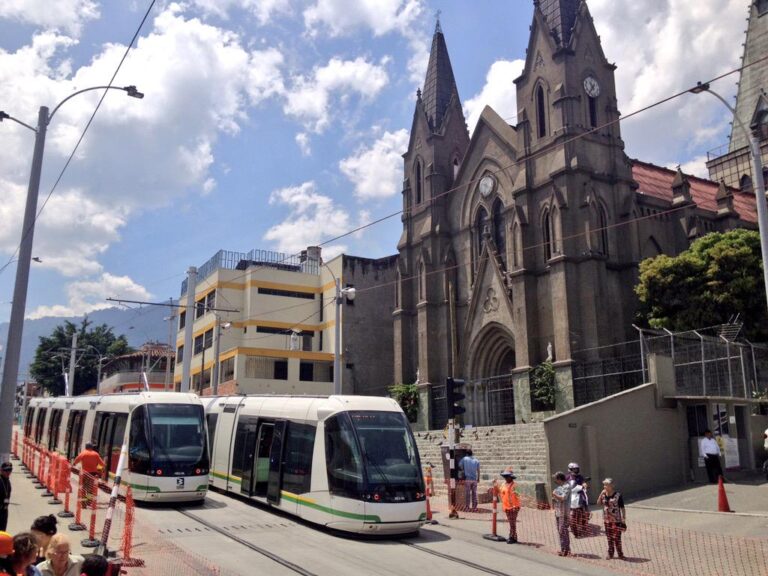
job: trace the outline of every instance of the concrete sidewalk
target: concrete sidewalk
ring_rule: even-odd
[[[51,514],[56,515],[64,509],[63,505],[56,505],[48,504],[52,497],[41,497],[45,490],[35,488],[32,479],[27,478],[19,460],[13,460],[14,470],[11,475],[12,489],[12,496],[9,508],[9,519],[7,531],[12,535],[29,530],[35,518]],[[68,527],[75,519],[57,517],[57,530],[66,534],[70,537],[72,553],[81,555],[93,553],[93,549],[83,548],[80,543],[83,538],[87,538],[87,531],[69,531]],[[75,498],[71,495],[72,510],[74,511]],[[77,484],[73,475],[73,489],[77,488]],[[63,502],[63,496],[59,497]]]

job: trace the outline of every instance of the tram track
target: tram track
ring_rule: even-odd
[[[234,542],[245,547],[302,576],[320,576],[320,575],[304,568],[282,556],[268,550],[234,534],[219,526],[206,520],[191,512],[184,510],[175,510],[179,513],[211,531],[221,535]],[[453,563],[493,576],[512,576],[511,574],[490,568],[477,563],[431,549],[421,544],[398,540],[398,543],[411,549],[434,556]]]
[[[256,545],[227,531],[212,523],[207,521],[192,513],[185,510],[177,510],[177,512],[215,532],[253,551],[258,553],[292,571],[303,576],[319,576],[319,575],[304,568],[262,547]]]

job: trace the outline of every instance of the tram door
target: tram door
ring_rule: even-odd
[[[252,473],[252,495],[259,497],[266,497],[269,483],[270,455],[274,433],[274,423],[261,422],[259,427]]]
[[[270,452],[268,477],[267,498],[270,503],[277,504],[280,500],[282,486],[283,448],[285,443],[286,429],[287,422],[284,420],[279,420],[274,423]]]

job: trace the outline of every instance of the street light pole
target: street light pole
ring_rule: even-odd
[[[690,90],[694,94],[706,92],[719,100],[732,114],[736,124],[742,132],[749,144],[753,174],[753,186],[756,196],[757,215],[764,275],[764,286],[766,294],[766,303],[768,307],[768,205],[766,201],[764,177],[759,142],[754,133],[750,132],[738,116],[732,106],[719,94],[711,89],[709,83],[698,82],[696,87]]]
[[[2,387],[0,391],[0,462],[9,462],[12,437],[13,408],[20,358],[20,352],[26,303],[39,189],[47,127],[54,115],[61,105],[74,96],[83,92],[100,89],[119,89],[136,98],[144,98],[134,85],[121,88],[109,86],[100,86],[77,91],[60,102],[49,116],[48,107],[40,106],[38,117],[38,124],[36,129],[0,110],[0,121],[11,120],[35,132],[35,141],[23,223],[15,281],[13,299],[6,346],[6,360],[3,368]]]
[[[342,378],[340,358],[341,354],[341,306],[345,297],[350,301],[354,300],[356,292],[354,287],[341,288],[340,279],[336,277],[332,270],[327,264],[323,263],[330,273],[334,280],[335,288],[335,293],[334,297],[335,301],[334,365],[333,382],[333,394],[338,395],[342,394]]]

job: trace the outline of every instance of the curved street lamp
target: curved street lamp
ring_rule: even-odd
[[[690,93],[697,94],[707,92],[719,100],[732,114],[736,125],[742,133],[748,143],[752,162],[752,167],[754,178],[754,189],[756,196],[756,202],[759,232],[764,275],[764,282],[766,294],[766,302],[768,306],[768,207],[765,192],[765,186],[759,141],[756,135],[748,130],[731,105],[719,94],[710,88],[710,84],[698,82],[696,87],[690,89]]]
[[[4,111],[0,111],[0,121],[10,120],[27,128],[35,133],[34,149],[23,222],[13,299],[6,346],[6,359],[3,369],[2,388],[0,392],[0,463],[9,460],[11,446],[14,397],[20,358],[20,352],[27,293],[39,188],[47,127],[55,114],[63,104],[75,96],[93,90],[117,89],[126,92],[128,96],[140,99],[145,96],[134,85],[124,87],[108,86],[98,86],[79,90],[68,96],[57,105],[50,114],[48,107],[40,106],[37,129],[13,117]]]

